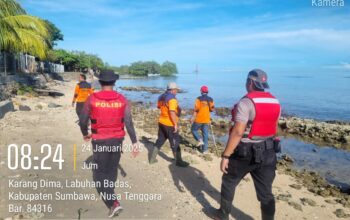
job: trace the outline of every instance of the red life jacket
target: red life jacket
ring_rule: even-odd
[[[243,98],[249,98],[254,105],[255,109],[255,116],[254,120],[249,122],[247,126],[247,130],[245,133],[244,137],[247,137],[251,139],[264,139],[267,137],[271,137],[277,134],[277,125],[280,114],[281,108],[278,100],[273,96],[270,93],[266,92],[253,91],[245,95]],[[237,103],[233,108],[231,112],[232,116],[232,121],[234,121],[237,110]]]
[[[277,126],[278,120],[280,115],[281,107],[278,100],[272,95],[268,92],[253,91],[248,93],[245,97],[251,99],[255,107],[255,117],[252,123],[250,131],[247,138],[255,139],[259,139],[259,137],[271,137],[276,135],[277,131]]]
[[[124,96],[114,91],[102,91],[94,93],[90,96],[91,114],[90,112],[91,125],[92,139],[98,139],[122,138],[125,136],[124,125],[124,115],[125,109],[127,102]]]

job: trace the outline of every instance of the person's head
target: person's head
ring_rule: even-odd
[[[99,81],[102,90],[112,90],[116,82],[119,78],[119,75],[115,74],[113,70],[105,70],[101,72],[99,76]]]
[[[175,82],[172,82],[168,83],[167,87],[167,91],[175,95],[177,94],[179,88],[178,88],[176,83]]]
[[[79,82],[86,81],[86,75],[84,74],[80,74],[79,78]]]
[[[208,87],[204,85],[204,87],[203,85],[200,89],[201,94],[208,94],[209,92],[209,91]]]
[[[269,88],[269,86],[267,82],[267,75],[263,70],[259,69],[254,69],[248,73],[246,84],[246,88],[247,92],[258,91],[264,91]]]

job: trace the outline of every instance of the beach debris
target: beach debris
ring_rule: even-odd
[[[31,108],[29,106],[23,105],[19,105],[19,110],[22,111],[31,111]]]
[[[55,97],[64,96],[64,94],[60,92],[53,90],[41,89],[37,89],[35,88],[34,90],[38,95],[43,96],[50,96]]]
[[[28,175],[27,173],[28,177],[34,178],[38,178],[39,176],[39,174],[35,173],[28,173]]]
[[[302,198],[300,199],[302,203],[304,206],[307,205],[312,206],[316,206],[317,204],[314,200],[307,198]]]
[[[282,159],[287,162],[292,163],[294,163],[294,159],[293,161],[292,157],[288,156],[290,155],[285,154],[283,156],[282,154]]]
[[[49,103],[48,106],[48,108],[57,108],[62,106],[54,103]]]
[[[335,215],[339,218],[346,218],[350,217],[350,214],[345,213],[343,209],[336,209],[334,212]]]
[[[200,156],[206,161],[212,161],[213,159],[210,154],[205,154]]]
[[[293,184],[289,185],[290,187],[295,189],[300,190],[302,187],[302,185],[298,184]]]
[[[78,220],[80,220],[83,213],[85,213],[89,210],[87,209],[80,208],[77,210],[78,214]]]
[[[298,203],[294,201],[288,201],[288,205],[292,206],[293,208],[297,210],[302,211],[302,207],[301,204]]]
[[[337,204],[338,202],[332,199],[326,199],[325,202],[331,204]]]
[[[183,159],[184,161],[189,163],[192,164],[198,164],[198,161],[197,161],[192,157],[189,155],[187,155],[183,157]]]
[[[276,199],[279,200],[288,202],[292,197],[292,195],[288,193],[286,194],[281,194],[277,195]]]
[[[42,110],[43,108],[43,106],[39,104],[34,107],[38,110]]]
[[[336,201],[344,206],[344,207],[349,208],[350,208],[350,195],[345,196],[343,198],[337,199],[336,200]]]

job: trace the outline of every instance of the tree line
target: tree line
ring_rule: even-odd
[[[64,65],[66,70],[69,71],[83,71],[90,68],[94,70],[100,70],[105,68],[105,66],[103,60],[97,55],[93,54],[89,54],[83,51],[69,51],[61,49],[53,49],[55,50],[50,50],[47,57],[47,60],[51,62],[63,64]]]
[[[118,67],[108,67],[108,63],[106,67],[112,69],[120,74],[126,74],[138,76],[146,76],[152,74],[158,74],[162,76],[168,76],[179,73],[178,72],[177,67],[175,63],[168,61],[162,62],[164,63],[160,64],[154,61],[140,61],[132,63],[129,65],[122,65]]]

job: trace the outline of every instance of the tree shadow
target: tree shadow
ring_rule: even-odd
[[[184,193],[186,188],[197,201],[201,204],[203,208],[203,212],[210,218],[212,218],[215,212],[215,209],[209,202],[205,197],[205,193],[206,194],[216,201],[220,205],[220,192],[210,184],[210,183],[206,178],[203,172],[198,169],[191,166],[184,168],[178,167],[173,163],[173,159],[169,157],[164,153],[160,151],[159,156],[170,163],[169,168],[174,184],[177,188],[180,193]],[[231,214],[235,219],[246,220],[254,220],[251,216],[236,208],[232,204],[232,209]],[[148,151],[150,156],[154,143],[150,141],[150,139],[142,136],[141,141],[145,147]]]

